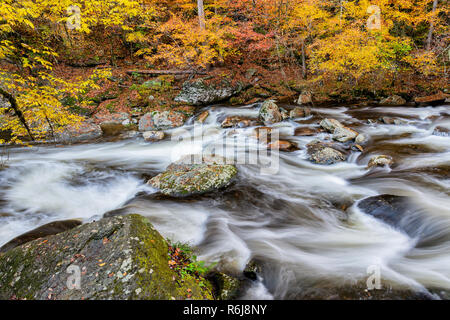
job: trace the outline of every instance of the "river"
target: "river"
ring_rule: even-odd
[[[79,218],[86,222],[99,219],[107,212],[138,213],[148,217],[162,235],[176,242],[187,242],[196,247],[199,260],[216,264],[225,270],[242,271],[252,258],[262,266],[260,277],[244,294],[243,299],[298,299],[314,297],[329,298],[335,288],[350,288],[358,298],[359,283],[366,283],[371,265],[378,268],[383,286],[395,289],[409,288],[417,292],[431,293],[436,298],[447,298],[450,291],[450,119],[450,106],[422,107],[400,107],[338,106],[330,108],[313,108],[313,116],[275,124],[282,138],[294,142],[299,148],[298,152],[279,152],[277,174],[262,174],[259,164],[237,164],[239,172],[237,180],[226,190],[189,199],[169,199],[157,196],[156,191],[146,184],[148,178],[162,172],[170,163],[183,155],[199,152],[205,148],[220,144],[224,136],[234,137],[236,154],[242,157],[248,148],[261,148],[252,138],[254,128],[222,129],[219,124],[226,116],[235,115],[257,117],[257,106],[227,107],[218,105],[209,107],[210,115],[200,129],[192,119],[181,128],[166,131],[172,138],[156,143],[149,143],[139,139],[68,146],[44,145],[27,148],[11,148],[0,151],[6,166],[0,172],[0,245],[25,232],[50,221]],[[305,145],[315,139],[330,137],[328,133],[320,132],[313,136],[295,136],[295,131],[302,127],[317,128],[320,118],[336,118],[367,137],[363,152],[352,151],[346,162],[328,166],[313,164],[307,160]],[[360,199],[381,194],[410,196],[424,212],[421,219],[411,219],[409,227],[420,232],[412,236],[360,211],[356,205]],[[370,157],[379,154],[390,154],[396,162],[390,167],[366,168]],[[371,123],[369,119],[375,120],[386,115],[401,121],[397,124]],[[181,139],[194,134],[204,137],[193,142]],[[427,244],[416,245],[425,238]]]

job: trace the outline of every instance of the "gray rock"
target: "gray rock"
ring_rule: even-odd
[[[331,144],[325,143],[315,140],[307,145],[307,152],[309,156],[309,160],[314,163],[320,164],[324,164],[328,165],[344,161],[346,160],[346,156],[341,152],[333,148],[332,148]]]
[[[175,99],[175,101],[192,105],[202,105],[215,103],[223,101],[229,98],[238,93],[243,89],[243,85],[239,83],[237,85],[233,85],[229,82],[225,80],[218,83],[207,84],[204,79],[199,79],[197,80],[187,81],[183,84],[182,89],[180,93]]]
[[[193,160],[190,155],[176,162],[169,165],[166,171],[149,180],[149,184],[155,188],[160,190],[163,194],[175,197],[183,197],[206,193],[220,189],[229,185],[237,174],[237,168],[233,165],[226,164],[223,158],[216,157],[208,158],[203,157],[197,161]]]
[[[283,120],[283,117],[279,107],[276,104],[273,100],[266,100],[261,106],[259,112],[259,119],[265,123],[267,125],[279,122]]]

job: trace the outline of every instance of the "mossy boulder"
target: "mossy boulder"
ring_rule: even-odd
[[[168,166],[166,171],[149,180],[149,184],[155,188],[160,190],[163,194],[175,197],[183,197],[206,193],[220,189],[229,185],[237,174],[237,169],[234,165],[226,164],[223,158],[217,157],[204,157],[199,159],[188,156]]]
[[[80,299],[161,299],[165,300],[182,299],[212,299],[212,286],[208,281],[189,275],[181,276],[169,267],[169,255],[168,244],[154,228],[146,218],[138,215],[129,215],[102,219],[96,222],[85,224],[60,234],[38,239],[20,246],[0,255],[0,299],[37,299],[41,300]],[[79,286],[75,284],[79,274]]]

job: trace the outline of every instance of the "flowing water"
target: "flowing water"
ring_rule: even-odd
[[[372,267],[378,268],[382,286],[397,290],[411,289],[416,292],[432,293],[434,298],[447,298],[450,291],[450,129],[450,107],[365,107],[347,106],[313,109],[313,116],[275,124],[282,138],[297,143],[299,151],[272,153],[280,157],[276,174],[263,174],[259,164],[238,163],[239,176],[230,188],[215,193],[188,199],[169,199],[157,196],[156,191],[146,184],[148,178],[160,173],[173,161],[185,154],[197,153],[208,148],[219,150],[225,136],[233,138],[235,156],[242,159],[249,150],[262,148],[253,137],[254,128],[222,129],[219,124],[226,116],[237,115],[256,118],[258,111],[257,105],[236,108],[217,106],[209,107],[210,115],[203,126],[194,125],[193,118],[182,128],[167,131],[172,138],[156,143],[148,143],[140,139],[69,146],[38,146],[31,148],[9,148],[6,166],[0,173],[0,245],[25,232],[51,221],[81,217],[86,222],[101,218],[104,213],[113,210],[117,213],[137,213],[148,217],[162,235],[173,241],[186,242],[195,246],[200,260],[210,263],[216,262],[223,270],[240,272],[251,259],[263,267],[260,276],[241,298],[273,299],[330,298],[337,288],[349,288],[352,297],[357,298],[365,294],[364,287]],[[322,132],[312,136],[294,136],[295,130],[302,127],[318,128],[318,122],[325,117],[334,118],[364,134],[368,140],[363,153],[352,150],[347,162],[326,166],[313,164],[307,160],[305,145],[314,139],[327,139],[331,135]],[[421,210],[421,219],[409,219],[406,227],[414,233],[394,228],[359,210],[356,205],[360,199],[381,194],[410,196]],[[390,167],[366,169],[370,156],[386,153],[394,158],[395,164]],[[390,125],[370,122],[384,116],[395,117],[403,122]],[[189,135],[198,138],[192,142],[188,140]]]

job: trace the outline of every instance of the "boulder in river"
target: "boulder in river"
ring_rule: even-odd
[[[149,131],[162,130],[169,129],[182,126],[186,120],[186,115],[180,112],[172,110],[168,110],[164,111],[155,111],[148,113],[141,117],[139,124],[139,131]]]
[[[312,94],[308,92],[301,93],[297,101],[297,104],[301,105],[310,104],[312,103]]]
[[[78,226],[83,223],[79,220],[73,219],[71,220],[55,221],[41,226],[37,228],[27,232],[11,240],[0,248],[0,253],[3,253],[23,244],[46,236],[53,235],[69,230]]]
[[[203,112],[198,116],[197,121],[200,123],[204,123],[206,119],[207,119],[209,115],[209,111],[207,110]]]
[[[379,166],[389,166],[393,164],[394,163],[393,158],[387,155],[379,155],[372,157],[369,161],[368,166],[369,168]]]
[[[100,127],[102,131],[104,136],[108,137],[117,136],[123,133],[126,129],[124,125],[120,123],[112,121],[105,121],[100,124]]]
[[[332,148],[331,144],[323,142],[316,140],[307,145],[307,152],[309,156],[309,160],[313,162],[313,163],[330,165],[335,163],[345,161],[347,157],[343,153],[333,148]]]
[[[273,100],[265,100],[267,101],[263,102],[260,108],[259,113],[259,118],[267,125],[279,122],[283,120],[283,119],[280,108],[277,105]]]
[[[380,101],[380,105],[399,106],[405,105],[406,104],[406,100],[400,96],[398,95],[393,95],[383,99]]]
[[[163,194],[175,197],[183,197],[207,193],[226,187],[231,184],[232,180],[237,174],[237,169],[234,165],[226,164],[224,159],[219,157],[211,157],[191,156],[189,155],[173,163],[167,167],[166,171],[150,179],[148,183],[155,188],[160,190]]]
[[[212,299],[212,285],[205,279],[186,272],[182,275],[169,266],[169,251],[168,244],[154,228],[146,218],[138,215],[129,215],[102,219],[96,222],[83,225],[59,234],[32,241],[0,255],[0,299],[75,300],[97,300],[112,299],[117,300],[140,299],[144,300],[151,299],[173,300],[177,299]]]
[[[338,120],[334,119],[326,118],[327,119],[323,119],[320,123],[320,126],[326,130],[331,133],[334,133],[335,129],[344,127]]]
[[[187,81],[183,84],[181,93],[175,98],[175,102],[180,102],[192,105],[202,105],[216,103],[227,99],[238,93],[243,89],[243,85],[241,83],[233,84],[226,80],[215,82],[207,83],[207,80],[203,79],[193,80]]]

